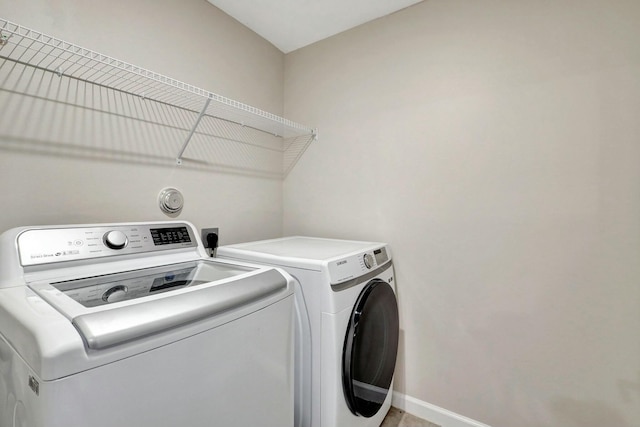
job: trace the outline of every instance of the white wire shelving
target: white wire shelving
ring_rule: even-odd
[[[182,164],[185,151],[192,140],[220,139],[257,146],[263,145],[264,138],[257,138],[259,142],[250,141],[253,134],[267,133],[278,141],[275,148],[267,148],[281,152],[282,162],[282,175],[286,176],[312,141],[317,140],[317,130],[251,106],[126,62],[56,38],[0,18],[0,69],[4,69],[5,74],[0,81],[0,88],[11,93],[26,92],[26,86],[22,88],[16,82],[11,88],[9,75],[15,69],[28,69],[75,81],[75,85],[84,84],[103,90],[113,91],[127,97],[134,97],[140,100],[153,102],[158,110],[177,109],[178,113],[168,114],[169,119],[158,118],[155,113],[156,123],[184,130],[183,141],[176,141],[177,150],[176,163]],[[211,120],[240,128],[238,130],[221,132],[212,130]],[[176,116],[182,117],[180,126],[165,122],[172,122]]]

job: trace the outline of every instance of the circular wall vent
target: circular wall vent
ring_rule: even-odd
[[[183,208],[184,204],[184,199],[181,192],[174,188],[164,188],[160,193],[158,198],[159,202],[160,209],[166,214],[170,216],[176,216],[180,213]]]

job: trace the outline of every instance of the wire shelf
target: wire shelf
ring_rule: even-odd
[[[311,142],[317,138],[317,132],[313,129],[273,114],[166,76],[53,37],[0,18],[0,68],[4,68],[0,88],[15,92],[21,89],[10,88],[8,75],[15,69],[30,68],[88,84],[100,88],[121,93],[128,97],[138,97],[141,101],[149,100],[158,105],[182,110],[181,116],[190,118],[185,126],[188,131],[177,157],[178,164],[182,164],[182,155],[193,137],[205,138],[210,134],[205,123],[211,119],[225,122],[229,125],[270,134],[282,142],[277,145],[283,156],[282,174],[286,175]],[[7,60],[11,63],[11,70],[7,71]],[[253,144],[252,140],[238,142]],[[236,133],[250,135],[240,130]]]

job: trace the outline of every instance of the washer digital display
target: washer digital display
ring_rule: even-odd
[[[150,229],[151,235],[155,246],[161,245],[181,243],[191,243],[191,239],[189,235],[188,231],[186,227],[175,227],[171,228],[162,228]]]

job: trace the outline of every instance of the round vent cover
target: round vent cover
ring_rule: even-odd
[[[184,204],[184,199],[180,191],[174,188],[165,188],[160,192],[159,197],[159,205],[161,210],[166,214],[171,216],[179,214],[183,208]]]

